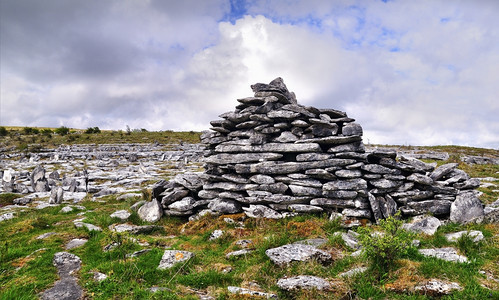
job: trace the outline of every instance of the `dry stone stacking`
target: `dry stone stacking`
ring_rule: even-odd
[[[251,217],[280,218],[299,213],[340,212],[345,224],[359,225],[361,220],[375,222],[401,211],[404,216],[412,216],[430,213],[436,216],[448,217],[453,203],[461,193],[479,187],[479,181],[471,178],[454,163],[445,164],[438,167],[408,156],[398,155],[395,151],[376,150],[367,153],[362,141],[363,128],[344,112],[333,109],[319,109],[298,104],[295,95],[289,91],[280,77],[267,84],[259,83],[251,86],[255,96],[239,99],[234,111],[221,114],[220,119],[211,122],[211,131],[204,132],[201,138],[206,147],[203,174],[182,174],[169,181],[159,181],[153,190],[153,197],[161,203],[165,216],[191,216],[209,213],[228,214],[244,212]],[[466,193],[466,197],[476,198],[475,193]]]

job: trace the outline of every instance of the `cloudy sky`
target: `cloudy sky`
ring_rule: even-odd
[[[236,99],[253,95],[249,85],[258,82],[269,82],[279,75],[296,95],[300,104],[322,108],[333,108],[345,111],[363,126],[365,143],[412,145],[438,145],[453,144],[499,149],[499,0],[429,1],[395,0],[391,1],[303,0],[84,0],[0,0],[0,125],[69,127],[84,128],[98,126],[103,129],[145,128],[149,130],[205,130],[221,113],[233,110],[237,103]]]

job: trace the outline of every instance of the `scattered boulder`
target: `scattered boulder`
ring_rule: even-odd
[[[57,269],[60,278],[53,287],[45,291],[41,295],[41,299],[46,300],[60,299],[61,300],[69,300],[82,299],[83,295],[83,289],[78,285],[76,276],[75,278],[73,274],[81,268],[81,259],[76,255],[66,252],[58,252],[54,255],[53,264]]]
[[[319,249],[313,246],[300,244],[289,244],[282,246],[266,250],[265,254],[270,258],[272,262],[276,264],[281,266],[286,265],[294,261],[306,261],[311,259],[315,259],[322,263],[329,263],[332,259],[331,255],[327,252]]]
[[[253,252],[255,250],[247,249],[243,249],[241,250],[233,251],[226,254],[226,258],[228,259],[235,258],[242,256],[244,256]]]
[[[439,297],[452,294],[455,291],[459,291],[463,289],[459,284],[460,283],[446,281],[438,279],[431,279],[425,283],[415,286],[414,289],[424,295],[427,295],[431,297]]]
[[[410,223],[404,223],[402,226],[403,229],[413,232],[418,233],[423,233],[429,235],[433,235],[442,224],[440,220],[432,216],[428,217],[422,216],[421,216],[414,218],[414,220]]]
[[[339,277],[346,277],[346,278],[354,276],[358,274],[363,273],[366,271],[367,271],[367,267],[357,267],[345,272],[338,274]]]
[[[123,220],[127,220],[131,215],[131,213],[126,210],[120,210],[116,211],[109,216],[112,218],[117,218]]]
[[[445,237],[449,242],[456,242],[463,236],[469,236],[473,241],[474,242],[478,242],[484,239],[483,233],[480,231],[476,230],[473,230],[469,231],[463,231],[452,233],[446,234]]]
[[[457,195],[456,200],[452,204],[450,210],[450,221],[457,223],[464,224],[472,222],[482,222],[484,215],[484,211],[482,202],[477,197],[474,192],[470,191],[471,192],[464,192]]]
[[[251,298],[259,298],[274,299],[278,299],[277,295],[275,294],[262,292],[240,287],[230,286],[228,286],[228,289],[229,293],[234,294],[248,296]]]
[[[70,250],[75,248],[83,246],[84,244],[88,242],[88,240],[86,239],[73,239],[67,243],[65,247],[66,250]]]
[[[287,291],[291,291],[299,289],[306,289],[327,290],[331,290],[331,284],[326,280],[322,278],[314,276],[304,275],[299,276],[292,277],[286,278],[282,278],[277,281],[277,286],[282,289]]]
[[[419,253],[420,253],[425,256],[434,257],[448,261],[455,262],[463,263],[468,261],[466,257],[461,255],[458,255],[456,249],[455,249],[451,247],[446,247],[446,248],[424,249],[419,249]]]
[[[163,210],[161,204],[155,199],[154,199],[149,202],[146,203],[139,208],[137,212],[138,212],[139,217],[144,221],[153,223],[159,221],[161,217],[163,214]]]
[[[192,252],[176,250],[165,250],[165,251],[159,264],[158,269],[167,269],[171,268],[175,265],[182,262],[185,262],[191,259],[194,255]]]

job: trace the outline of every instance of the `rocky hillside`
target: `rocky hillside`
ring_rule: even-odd
[[[204,171],[200,160],[202,151],[199,144],[134,144],[68,145],[40,149],[36,152],[5,152],[1,158],[2,186],[0,197],[0,299],[76,299],[84,297],[91,299],[228,299],[250,297],[293,299],[374,299],[397,298],[423,299],[439,296],[457,299],[493,299],[499,297],[499,224],[487,222],[460,225],[428,215],[404,221],[403,225],[394,218],[368,227],[344,228],[340,221],[323,212],[303,214],[276,220],[249,218],[243,214],[207,215],[194,220],[171,216],[150,224],[138,215],[137,203],[150,200],[154,185],[162,179],[169,180],[178,174]],[[499,168],[497,151],[462,147],[435,148],[395,147],[399,153],[416,156],[428,163],[444,164],[457,163],[459,168],[480,181],[479,197],[488,212],[499,210]],[[379,260],[380,251],[394,254]]]

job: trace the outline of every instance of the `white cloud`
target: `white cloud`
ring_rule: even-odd
[[[1,50],[0,123],[11,125],[89,127],[123,129],[127,126],[155,130],[203,130],[210,127],[209,122],[237,105],[236,98],[251,96],[250,84],[269,81],[280,75],[302,104],[344,110],[364,127],[366,139],[373,143],[408,144],[459,144],[499,148],[499,88],[496,82],[499,75],[499,26],[497,1],[476,1],[453,3],[441,1],[257,1],[245,5],[248,14],[232,23],[219,21],[235,19],[229,15],[229,1],[125,1],[107,2],[96,5],[80,2],[66,5],[55,0],[39,5],[35,2],[22,0],[14,3],[2,3],[1,27]],[[24,2],[32,9],[11,10],[9,6]]]

